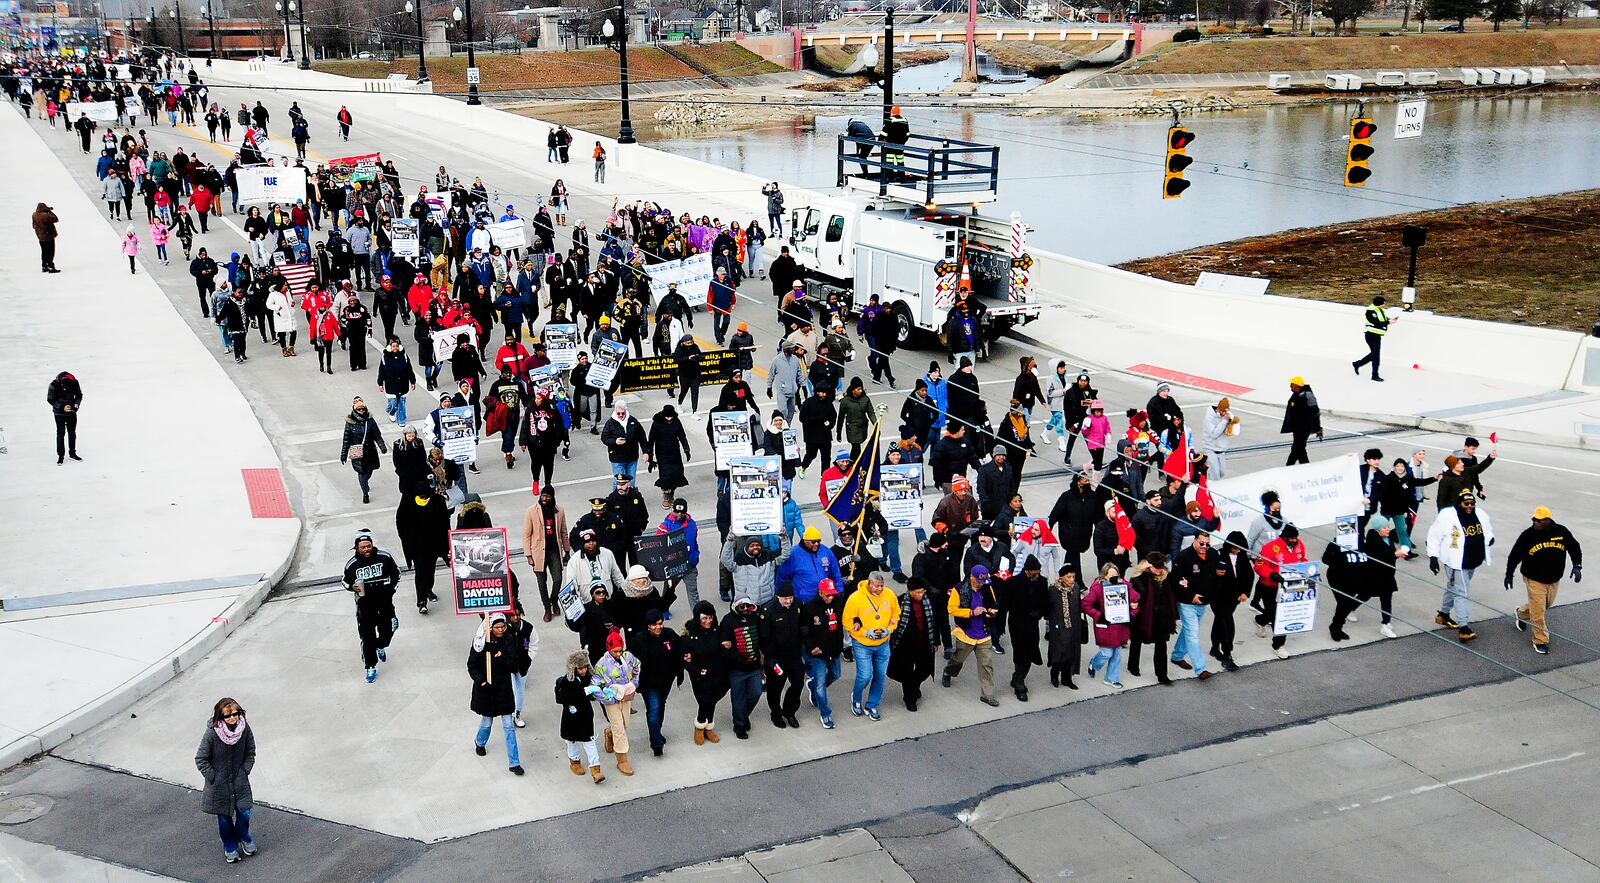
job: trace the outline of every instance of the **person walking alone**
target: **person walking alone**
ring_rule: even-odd
[[[39,244],[42,273],[57,273],[61,272],[55,265],[56,240],[58,235],[57,226],[59,219],[52,207],[43,202],[39,202],[31,218],[32,226]]]
[[[195,763],[205,782],[201,800],[203,812],[216,816],[226,862],[235,864],[244,856],[254,856],[258,851],[250,829],[253,796],[249,780],[256,758],[256,742],[240,704],[229,696],[215,703],[209,724],[203,735],[195,756]]]
[[[357,624],[367,684],[376,681],[376,664],[386,661],[386,651],[398,626],[398,620],[393,601],[400,577],[400,570],[390,553],[376,547],[371,532],[363,527],[357,532],[353,547],[354,553],[344,566],[343,586],[355,596]]]
[[[79,411],[83,397],[81,386],[75,376],[66,371],[61,371],[47,388],[47,402],[52,408],[56,429],[56,445],[58,457],[58,465],[62,465],[68,456],[76,462],[83,460],[76,451],[76,431]]]
[[[1546,622],[1548,608],[1555,603],[1558,586],[1570,555],[1571,563],[1571,576],[1574,583],[1582,582],[1582,554],[1579,542],[1569,529],[1553,520],[1553,514],[1548,507],[1540,506],[1533,509],[1531,525],[1519,535],[1508,554],[1504,584],[1507,590],[1511,590],[1514,571],[1520,569],[1527,592],[1527,604],[1516,611],[1518,631],[1526,631],[1531,623],[1533,631],[1532,639],[1535,652],[1543,655],[1548,653],[1550,640]]]
[[[1369,351],[1366,356],[1351,363],[1355,374],[1359,376],[1361,367],[1371,364],[1371,380],[1383,383],[1383,379],[1379,374],[1379,370],[1382,342],[1389,326],[1394,319],[1385,309],[1386,297],[1379,295],[1373,298],[1364,312],[1365,325],[1364,338]]]
[[[1314,433],[1320,441],[1323,437],[1323,430],[1320,420],[1320,408],[1312,390],[1303,377],[1297,375],[1289,380],[1291,395],[1287,403],[1284,417],[1280,432],[1291,434],[1292,443],[1286,464],[1291,466],[1310,462],[1306,446],[1310,436]]]
[[[364,504],[370,503],[370,478],[381,463],[379,452],[388,453],[388,447],[381,435],[381,431],[361,397],[354,397],[351,410],[344,423],[340,462],[349,464],[355,471],[362,494]]]

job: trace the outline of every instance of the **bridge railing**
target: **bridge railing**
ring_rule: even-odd
[[[846,187],[851,177],[877,181],[879,196],[888,195],[892,184],[897,196],[914,189],[924,203],[940,203],[950,196],[971,198],[975,194],[984,194],[991,199],[998,186],[998,146],[933,136],[913,134],[904,145],[879,139],[841,134],[838,138],[836,186]]]

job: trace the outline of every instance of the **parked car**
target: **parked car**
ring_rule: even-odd
[[[1461,32],[1463,29],[1461,24],[1457,23],[1453,23],[1438,27],[1438,32]]]

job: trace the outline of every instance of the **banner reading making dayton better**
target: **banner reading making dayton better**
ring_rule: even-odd
[[[448,536],[451,570],[457,616],[509,611],[514,605],[510,578],[507,528],[495,528],[451,530]]]

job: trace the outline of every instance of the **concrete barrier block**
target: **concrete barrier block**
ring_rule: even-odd
[[[1460,68],[1460,80],[1464,85],[1471,86],[1479,85],[1479,78],[1477,69],[1473,68]]]
[[[1546,70],[1541,67],[1537,67],[1528,69],[1529,77],[1529,83],[1535,85],[1546,83]]]
[[[1498,79],[1495,69],[1489,68],[1477,68],[1478,80],[1480,85],[1493,85],[1497,83]]]
[[[1437,71],[1413,71],[1408,73],[1406,78],[1409,85],[1436,85],[1439,80],[1439,75]]]
[[[1529,75],[1528,71],[1521,69],[1510,69],[1511,79],[1511,84],[1515,86],[1529,85]]]
[[[1394,87],[1406,85],[1406,77],[1404,71],[1378,71],[1374,81],[1376,85],[1386,87]]]
[[[1284,73],[1269,74],[1267,84],[1269,89],[1278,90],[1290,88],[1292,79],[1290,74]]]

